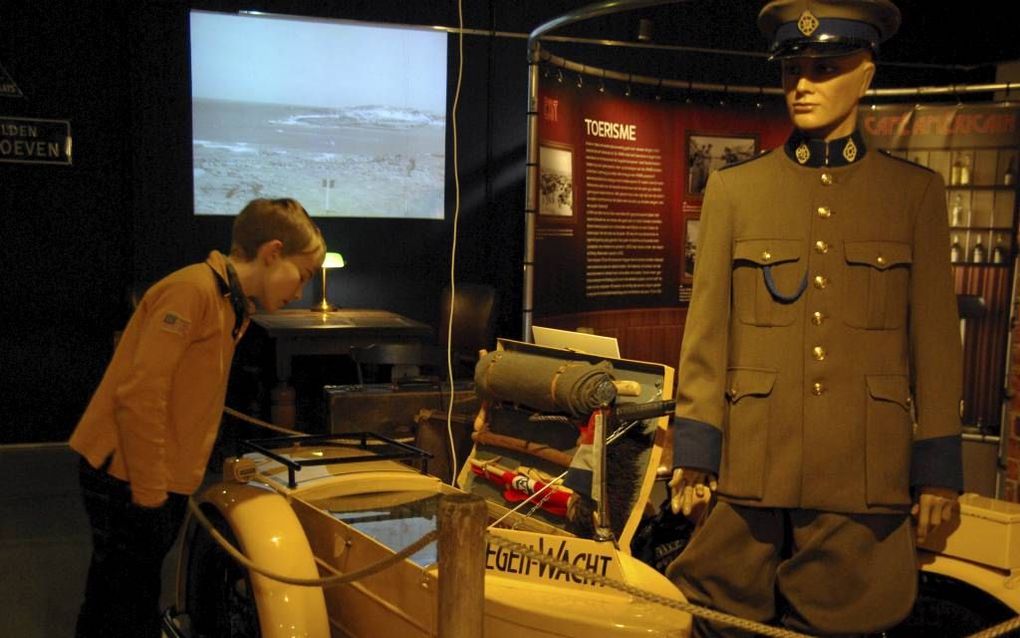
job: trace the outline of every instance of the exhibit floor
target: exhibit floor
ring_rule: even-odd
[[[0,562],[4,575],[0,580],[0,636],[17,636],[21,638],[65,638],[73,635],[77,611],[81,600],[91,548],[88,525],[77,484],[77,455],[64,444],[0,446],[0,483],[4,488],[0,493]],[[172,602],[173,576],[177,552],[175,548],[164,565],[163,607]]]

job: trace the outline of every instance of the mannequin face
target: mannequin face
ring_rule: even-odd
[[[870,51],[864,50],[844,56],[815,58],[807,57],[788,58],[782,61],[782,73],[783,87],[791,120],[796,127],[812,137],[830,140],[850,135],[856,129],[858,103],[870,85],[875,68]]]

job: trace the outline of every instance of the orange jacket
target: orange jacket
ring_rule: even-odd
[[[70,439],[70,446],[97,468],[112,454],[108,473],[130,483],[134,502],[151,508],[164,503],[168,492],[189,494],[199,487],[218,431],[236,339],[232,335],[236,317],[229,297],[226,256],[214,250],[205,262],[182,268],[153,285],[146,293],[129,322],[101,382]],[[238,339],[247,326],[247,319],[238,334]]]

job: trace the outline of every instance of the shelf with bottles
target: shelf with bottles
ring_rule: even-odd
[[[1007,228],[957,228],[951,229],[950,238],[950,261],[956,265],[1005,266],[1012,264],[1012,229]]]
[[[960,148],[958,149],[916,149],[893,151],[894,155],[904,158],[931,169],[941,174],[949,190],[966,188],[981,189],[1016,189],[1020,167],[1020,159],[1016,148]]]
[[[947,208],[949,227],[954,228],[1012,228],[1016,195],[1014,190],[965,190],[953,189],[947,191]]]

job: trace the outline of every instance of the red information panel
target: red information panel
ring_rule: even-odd
[[[702,197],[709,173],[729,164],[740,162],[782,144],[791,128],[782,109],[747,106],[711,107],[644,100],[573,88],[545,78],[539,90],[539,189],[535,252],[535,316],[615,309],[671,307],[687,303],[697,252],[697,236]]]

